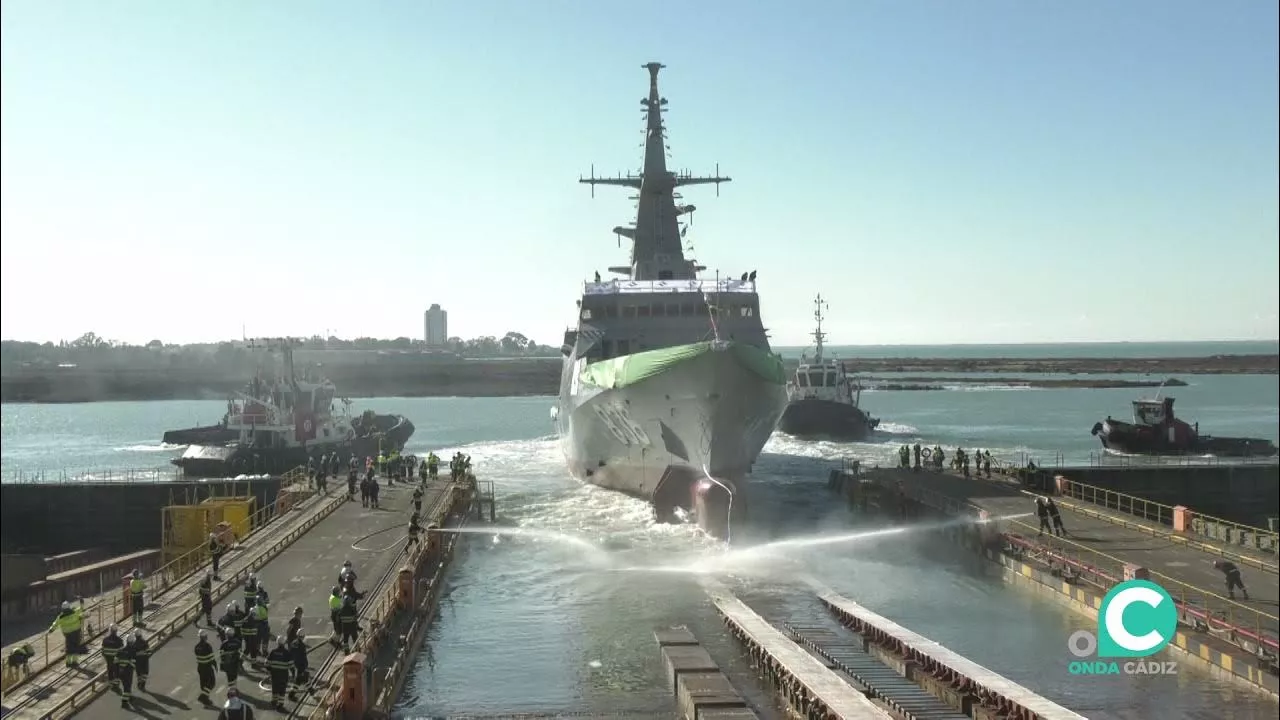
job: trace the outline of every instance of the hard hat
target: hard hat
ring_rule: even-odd
[[[226,609],[229,613],[235,609],[235,605],[233,602],[229,602],[226,607]]]
[[[352,567],[352,563],[350,560],[346,560],[343,565],[344,568],[348,568]]]
[[[133,634],[134,638],[138,640],[142,640],[143,639],[142,632],[140,629],[135,629],[134,633]]]
[[[202,640],[206,639],[207,637],[207,631],[204,629],[200,629],[198,633],[198,637]]]
[[[248,576],[248,579],[252,581],[256,579],[256,573],[252,572],[250,572]]]
[[[135,568],[132,573],[133,577],[137,578],[141,576],[141,574],[140,570]]]
[[[61,604],[61,609],[64,610],[68,610],[72,607],[69,601],[63,601]]]
[[[109,634],[116,634],[117,632],[117,625],[113,623],[109,626],[108,631]]]
[[[293,611],[295,615],[299,615],[303,614],[303,608],[300,606],[296,606]]]
[[[340,594],[340,590],[339,586],[333,586],[332,591],[332,595],[336,595],[335,596]]]
[[[284,647],[286,640],[285,636],[281,635],[277,635],[277,647]]]

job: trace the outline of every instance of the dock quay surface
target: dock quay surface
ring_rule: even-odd
[[[303,502],[297,514],[301,517],[271,537],[271,558],[245,555],[223,563],[223,582],[215,588],[215,618],[222,614],[224,598],[241,587],[251,569],[271,594],[273,631],[281,631],[296,605],[304,608],[304,631],[317,647],[311,657],[312,675],[335,649],[329,643],[332,630],[326,602],[343,561],[351,559],[358,575],[357,587],[367,594],[365,603],[392,577],[404,552],[413,483],[386,484],[382,482],[381,509],[366,508],[345,498],[345,484],[326,495],[317,495]],[[175,599],[167,602],[160,617],[148,617],[144,633],[152,646],[151,671],[146,692],[134,688],[133,701],[138,714],[196,718],[208,712],[195,700],[199,693],[192,647],[196,641],[198,602],[194,588],[203,576],[200,572],[187,592],[175,587]],[[91,718],[120,717],[120,697],[106,689],[104,664],[96,652],[77,670],[63,670],[47,680],[43,676],[29,683],[37,693],[15,691],[12,710],[7,697],[5,717],[51,719],[81,715]],[[253,669],[236,684],[243,697],[261,711],[270,709],[270,694],[259,687],[266,675]],[[431,509],[433,498],[449,493],[450,481],[429,483],[423,509]],[[216,703],[225,697],[224,675],[219,671],[219,683],[214,695]],[[122,633],[133,630],[129,623],[120,623]],[[217,647],[216,634],[211,632],[211,642]]]
[[[975,521],[970,525],[958,524],[951,529],[990,559],[1005,566],[1006,578],[1051,592],[1076,610],[1095,616],[1108,589],[1127,579],[1148,579],[1167,590],[1179,606],[1179,629],[1171,645],[1227,673],[1275,695],[1280,687],[1278,666],[1280,622],[1276,615],[1280,586],[1263,553],[1236,547],[1226,548],[1153,523],[1136,522],[1135,518],[1072,498],[1056,501],[1066,532],[1064,538],[1040,533],[1034,500],[1037,495],[1056,495],[1056,487],[1068,487],[1069,479],[1060,479],[1050,489],[1030,491],[1007,479],[966,477],[955,472],[876,467],[859,473],[841,473],[832,479],[851,502],[904,518],[918,517],[921,509],[944,516]],[[1240,564],[1250,600],[1226,598],[1225,577],[1212,563],[1223,556]],[[1238,560],[1249,552],[1255,564]]]
[[[282,540],[308,528],[338,505],[312,498],[315,493],[305,486],[292,485],[281,489],[277,500],[245,519],[245,527],[232,529],[239,539],[225,557],[221,569],[229,575],[263,562],[283,547]],[[196,589],[209,565],[207,551],[203,545],[149,572],[145,565],[133,566],[144,570],[147,604],[144,619],[152,628],[161,627],[173,617],[191,612],[196,599]],[[34,702],[30,694],[43,695],[59,681],[41,677],[44,670],[64,664],[65,646],[61,635],[46,632],[59,604],[54,601],[38,621],[21,623],[27,631],[34,628],[37,632],[4,647],[6,659],[17,647],[28,646],[36,651],[23,671],[5,664],[3,681],[5,713],[11,712],[13,706]],[[121,557],[104,562],[120,569],[102,593],[84,599],[85,621],[81,642],[87,646],[103,635],[111,624],[129,621],[131,609],[122,582],[132,569],[120,564]],[[101,659],[91,651],[83,668],[91,668]],[[35,687],[23,689],[30,682]],[[223,585],[232,581],[224,578]]]

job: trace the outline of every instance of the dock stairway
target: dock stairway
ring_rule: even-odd
[[[854,681],[852,685],[869,697],[880,701],[902,716],[914,720],[966,720],[967,716],[948,705],[867,652],[864,640],[845,629],[823,621],[785,621],[778,624],[785,634],[820,658],[833,669],[841,671]]]

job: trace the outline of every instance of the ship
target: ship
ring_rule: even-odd
[[[876,429],[880,420],[872,418],[860,408],[861,385],[847,373],[843,361],[823,356],[826,336],[822,329],[826,304],[820,294],[815,297],[815,350],[812,359],[803,354],[792,381],[788,385],[788,402],[780,421],[779,430],[794,437],[805,438],[827,438],[849,441],[863,440]]]
[[[338,397],[334,384],[326,378],[315,376],[309,370],[299,373],[294,367],[292,339],[255,340],[252,347],[280,353],[282,367],[274,377],[264,377],[261,369],[245,389],[228,400],[227,414],[219,425],[191,429],[187,432],[221,427],[235,436],[226,442],[215,437],[190,445],[181,456],[172,460],[185,474],[195,477],[234,477],[242,475],[279,475],[335,454],[344,465],[354,456],[359,460],[401,450],[415,431],[413,424],[404,416],[377,414],[370,410],[353,417],[350,400]]]
[[[1119,453],[1149,455],[1210,455],[1220,457],[1269,457],[1277,455],[1277,446],[1272,440],[1252,438],[1214,437],[1200,434],[1198,423],[1190,424],[1176,417],[1173,409],[1174,397],[1158,397],[1153,399],[1139,399],[1132,402],[1133,422],[1129,423],[1109,417],[1094,425],[1091,432],[1097,437],[1106,450]]]
[[[671,522],[691,515],[706,532],[728,538],[730,523],[746,515],[748,504],[747,477],[776,426],[786,403],[786,377],[781,358],[772,351],[761,318],[755,270],[730,277],[702,278],[705,267],[686,257],[684,242],[696,206],[684,204],[676,188],[721,183],[731,181],[718,172],[705,178],[667,170],[664,117],[667,101],[658,91],[659,63],[648,63],[649,92],[642,100],[646,137],[641,173],[614,177],[580,177],[578,182],[595,186],[632,188],[637,208],[634,225],[613,228],[617,237],[631,240],[631,264],[607,269],[618,277],[602,280],[599,273],[583,285],[576,325],[566,331],[562,347],[563,365],[559,396],[551,414],[571,474],[583,481],[649,501],[659,522]]]

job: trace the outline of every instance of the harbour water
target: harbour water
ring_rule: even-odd
[[[496,481],[500,529],[468,535],[437,624],[402,702],[405,715],[438,716],[464,712],[657,711],[665,707],[652,629],[682,622],[709,639],[714,653],[735,654],[699,585],[699,572],[726,580],[759,609],[793,614],[813,610],[805,580],[813,576],[873,609],[1092,718],[1275,718],[1276,702],[1184,663],[1176,677],[1075,677],[1068,675],[1066,637],[1087,624],[1085,618],[1003,583],[991,568],[909,530],[805,548],[787,547],[762,556],[727,549],[684,526],[655,525],[645,504],[567,478],[548,420],[549,398],[429,399],[381,398],[358,402],[358,406],[406,414],[418,425],[409,451],[469,452],[481,476]],[[842,458],[891,463],[897,445],[916,441],[991,450],[994,455],[1030,454],[1041,461],[1087,462],[1098,447],[1088,431],[1097,418],[1126,415],[1134,390],[1020,390],[976,387],[963,391],[865,393],[863,405],[885,422],[872,443],[809,443],[775,435],[755,469],[752,522],[734,535],[735,548],[790,537],[843,534],[874,527],[832,504],[824,485],[827,470]],[[222,401],[3,406],[3,474],[7,481],[20,469],[67,467],[98,469],[164,465],[180,448],[163,448],[156,441],[164,429],[217,420]],[[1275,376],[1190,377],[1191,386],[1176,389],[1179,410],[1209,433],[1278,438],[1280,384]],[[524,534],[502,534],[502,527],[521,528]],[[355,564],[368,550],[351,549]],[[748,673],[740,663],[729,674]]]

